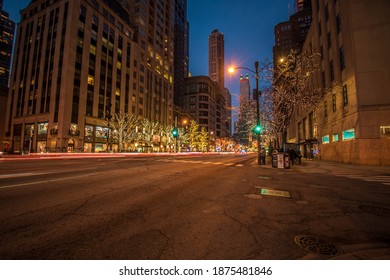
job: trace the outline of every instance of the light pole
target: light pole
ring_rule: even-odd
[[[111,103],[109,100],[108,103],[106,105],[106,114],[105,116],[107,123],[108,128],[107,133],[107,153],[110,152],[111,152],[110,141],[110,123],[112,116],[110,113],[111,111]]]
[[[260,151],[261,141],[260,132],[261,134],[260,117],[259,94],[259,71],[258,66],[259,68],[259,62],[255,60],[255,71],[252,70],[245,67],[233,67],[229,68],[229,72],[232,73],[237,69],[244,69],[249,71],[255,74],[256,84],[255,92],[253,93],[253,97],[256,102],[256,127],[255,132],[257,136],[257,164],[260,165],[261,163],[261,155]],[[270,64],[267,64],[263,69],[267,66]]]

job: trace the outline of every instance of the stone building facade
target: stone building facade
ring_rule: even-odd
[[[319,62],[320,68],[312,84],[323,89],[323,97],[319,105],[308,110],[298,107],[288,135],[290,143],[296,143],[304,154],[310,156],[317,156],[323,159],[349,163],[373,165],[390,165],[390,55],[389,51],[390,45],[390,19],[387,14],[390,9],[390,2],[383,0],[344,0],[328,1],[312,0],[313,18],[312,25],[302,49],[320,53],[321,57]]]
[[[204,76],[196,76],[185,79],[185,97],[184,108],[199,125],[200,127],[204,127],[209,132],[211,141],[225,137],[225,122],[226,116],[225,99],[220,92],[218,83],[210,79],[210,77]]]
[[[34,0],[21,13],[21,20],[18,27],[7,109],[6,131],[15,152],[26,150],[39,152],[50,151],[76,151],[93,152],[106,151],[108,129],[105,120],[110,115],[121,112],[169,124],[173,124],[173,84],[174,44],[173,40],[174,24],[174,9],[173,0],[169,0],[163,5],[158,1],[58,0]]]

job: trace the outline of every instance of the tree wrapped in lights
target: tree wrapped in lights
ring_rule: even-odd
[[[277,148],[280,149],[287,139],[287,130],[291,122],[294,111],[298,108],[305,109],[318,103],[322,96],[323,92],[321,88],[315,88],[313,80],[319,69],[319,54],[305,51],[300,52],[296,51],[291,51],[287,57],[280,61],[276,68],[270,71],[266,78],[268,83],[273,85],[271,87],[263,91],[262,110],[262,120],[266,122],[267,126],[274,134],[277,141]]]
[[[133,115],[129,115],[128,113],[119,113],[115,113],[110,119],[106,119],[106,124],[112,132],[112,139],[119,144],[119,152],[124,151],[125,144],[132,143],[130,142],[134,141],[137,137],[136,127],[140,124],[139,118]]]

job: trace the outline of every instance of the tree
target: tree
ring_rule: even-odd
[[[145,118],[140,121],[141,129],[142,127],[141,131],[138,132],[139,140],[145,143],[145,145],[148,148],[152,147],[153,143],[155,142],[154,139],[154,135],[159,135],[159,131],[161,130],[160,124],[157,122],[149,121],[151,120]]]
[[[162,136],[161,142],[165,149],[166,150],[170,150],[170,147],[173,145],[174,141],[171,132],[173,128],[173,126],[172,125],[164,124],[162,125],[160,125],[160,132],[161,138]],[[180,131],[179,132],[180,134]]]
[[[277,140],[277,149],[281,148],[280,140],[282,144],[286,143],[288,125],[290,125],[293,114],[296,108],[300,107],[304,109],[314,105],[318,103],[322,96],[322,89],[313,87],[313,78],[319,67],[319,54],[305,51],[300,52],[296,51],[291,51],[289,55],[268,75],[268,80],[272,86],[263,92],[262,109],[262,119],[267,123],[267,127],[272,130]]]
[[[209,134],[205,128],[206,127],[202,127],[200,132],[198,132],[198,141],[200,148],[200,149],[202,152],[207,151],[207,147],[209,144]]]
[[[191,120],[189,125],[188,132],[188,137],[189,145],[192,151],[196,150],[198,145],[199,123],[198,125],[196,122],[197,121]]]
[[[137,136],[136,132],[136,128],[139,123],[138,117],[131,115],[127,113],[123,113],[116,113],[109,119],[105,121],[107,126],[112,132],[112,139],[118,142],[119,148],[119,152],[122,152],[124,149],[124,144],[132,142]]]
[[[179,148],[179,151],[181,151],[181,147],[184,146],[189,146],[189,135],[190,134],[186,133],[185,128],[180,127],[178,128],[179,132],[179,137],[177,139],[177,144]]]

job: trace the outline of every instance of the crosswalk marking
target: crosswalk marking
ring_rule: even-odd
[[[390,185],[390,176],[382,175],[361,175],[345,173],[339,173],[334,175],[336,175],[336,176],[349,178],[354,179],[358,179],[363,180],[369,182],[376,182],[381,183],[385,185]]]
[[[156,161],[160,162],[164,162],[185,163],[193,163],[205,165],[210,165],[208,164],[217,165],[232,166],[237,167],[241,167],[245,166],[243,164],[229,163],[218,162],[202,161],[189,160],[179,159],[156,159]]]

